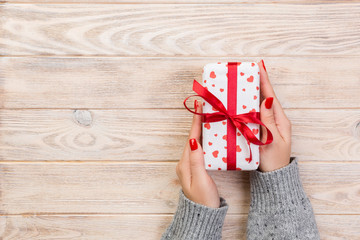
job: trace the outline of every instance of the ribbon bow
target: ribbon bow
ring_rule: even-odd
[[[221,101],[205,88],[194,79],[193,86],[193,90],[199,95],[192,95],[188,97],[184,100],[184,105],[187,110],[193,113],[198,115],[202,115],[202,122],[215,122],[227,119],[241,132],[247,141],[249,147],[250,155],[249,160],[249,164],[252,160],[252,155],[251,151],[250,142],[256,145],[265,145],[270,144],[273,140],[273,136],[270,130],[261,122],[260,117],[260,112],[252,112],[234,115],[229,114],[227,110],[224,106]],[[218,110],[218,112],[210,113],[198,113],[191,110],[187,107],[186,102],[191,96],[198,96],[204,99],[216,109]],[[245,123],[254,123],[259,124],[265,127],[267,131],[267,139],[265,143],[262,143],[247,126]]]

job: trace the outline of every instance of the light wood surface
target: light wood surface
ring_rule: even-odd
[[[201,80],[201,69],[206,63],[222,61],[258,61],[264,59],[273,87],[293,126],[292,141],[292,156],[298,157],[301,179],[312,204],[322,240],[360,239],[360,49],[359,1],[303,0],[266,1],[196,0],[128,0],[9,0],[0,3],[0,239],[90,239],[158,239],[169,224],[176,209],[180,187],[175,171],[175,167],[187,138],[192,116],[183,106],[183,99],[192,93],[192,79]],[[249,172],[210,172],[218,186],[220,193],[230,205],[223,231],[223,239],[245,239],[249,201]]]
[[[358,19],[360,8],[360,3],[339,3],[335,4],[177,4],[45,4],[5,4],[1,6],[2,20],[0,47],[0,54],[9,55],[79,55],[154,56],[276,56],[326,55],[334,56],[351,55],[359,55],[360,51],[359,37],[360,31]]]
[[[45,4],[62,3],[94,3],[127,4],[131,3],[138,4],[228,4],[251,3],[256,3],[275,4],[273,3],[282,4],[286,4],[290,3],[303,4],[336,3],[357,3],[359,0],[281,0],[273,1],[269,2],[268,0],[220,0],[164,0],[153,0],[149,1],[139,0],[50,0],[52,1],[46,0],[39,0],[35,1],[31,0],[1,0],[0,3],[35,3],[33,2]]]
[[[139,213],[172,213],[176,210],[180,186],[175,171],[176,162],[118,163],[91,163],[57,162],[55,163],[2,163],[0,167],[2,183],[0,187],[2,201],[0,207],[0,211],[4,213],[21,214],[35,213],[40,214],[65,213]],[[299,166],[304,188],[313,205],[315,214],[360,214],[360,198],[358,194],[360,190],[360,181],[359,177],[360,163],[336,163],[300,162]],[[232,172],[212,171],[211,174],[218,186],[220,194],[226,199],[230,206],[229,213],[247,213],[250,201],[249,190],[249,172],[230,171]]]
[[[130,108],[183,108],[183,100],[188,96],[194,94],[192,87],[193,78],[201,81],[202,67],[209,62],[228,61],[236,60],[236,58],[207,58],[203,57],[195,58],[176,57],[172,58],[149,57],[144,58],[90,57],[83,58],[75,57],[5,57],[0,59],[0,77],[2,81],[0,91],[4,93],[0,97],[3,107],[8,108]],[[265,59],[270,78],[276,93],[284,108],[319,108],[323,109],[332,108],[359,108],[360,96],[359,92],[360,78],[359,57],[270,57]],[[244,61],[260,61],[261,57],[249,58],[238,57]]]
[[[156,215],[88,215],[58,215],[54,216],[44,215],[40,215],[4,216],[0,218],[0,234],[11,237],[18,240],[35,239],[48,239],[49,235],[55,239],[77,239],[81,240],[118,239],[120,235],[123,239],[143,240],[145,235],[149,239],[159,239],[172,219],[172,214]],[[337,240],[344,239],[358,239],[358,232],[356,229],[360,220],[359,215],[317,215],[316,220],[321,233],[321,239]],[[229,215],[226,217],[223,229],[223,240],[230,240],[237,239],[246,240],[246,227],[247,215]],[[340,233],[337,229],[341,229]]]
[[[144,161],[148,160],[157,161],[177,161],[181,155],[190,129],[192,115],[185,109],[100,109],[82,110],[60,109],[2,109],[0,113],[0,160],[30,161],[43,160],[49,161],[76,160],[113,160],[130,161],[135,160]],[[293,126],[292,154],[299,157],[301,161],[313,160],[320,161],[355,161],[360,162],[360,142],[358,137],[360,132],[360,109],[337,109],[336,111],[327,109],[284,109]]]

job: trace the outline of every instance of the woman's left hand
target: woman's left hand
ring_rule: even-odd
[[[203,150],[200,144],[200,140],[202,128],[201,115],[194,114],[190,133],[181,158],[176,167],[176,172],[178,176],[184,193],[187,198],[195,202],[209,207],[216,208],[220,208],[220,199],[216,185],[212,178],[208,174],[205,168]],[[202,113],[202,105],[201,101],[194,101],[195,112]]]

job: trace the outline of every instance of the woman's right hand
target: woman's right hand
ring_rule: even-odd
[[[273,136],[273,142],[267,145],[260,145],[260,161],[259,170],[263,172],[269,172],[283,167],[289,164],[291,152],[291,123],[285,114],[280,103],[277,98],[269,80],[268,75],[263,60],[258,63],[260,70],[260,93],[261,97],[260,114],[261,121],[264,123],[271,132]],[[267,137],[267,133],[265,128],[261,125],[261,141],[265,142]]]

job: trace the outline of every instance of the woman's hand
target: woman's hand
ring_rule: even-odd
[[[291,123],[285,114],[277,98],[269,80],[263,60],[257,64],[260,66],[260,84],[261,98],[260,113],[261,121],[266,125],[273,135],[273,142],[268,145],[264,145],[260,146],[260,161],[259,170],[263,172],[269,172],[283,167],[289,164],[291,151]],[[265,128],[261,125],[261,141],[265,142],[267,137],[267,133]]]
[[[212,178],[210,177],[205,169],[203,149],[200,144],[200,140],[202,128],[200,115],[194,114],[191,128],[189,136],[185,146],[181,160],[178,163],[176,167],[176,172],[180,180],[184,194],[189,199],[195,202],[209,207],[216,208],[220,208],[220,199],[217,188]],[[194,101],[195,111],[201,113],[202,111],[202,105],[201,101]]]

